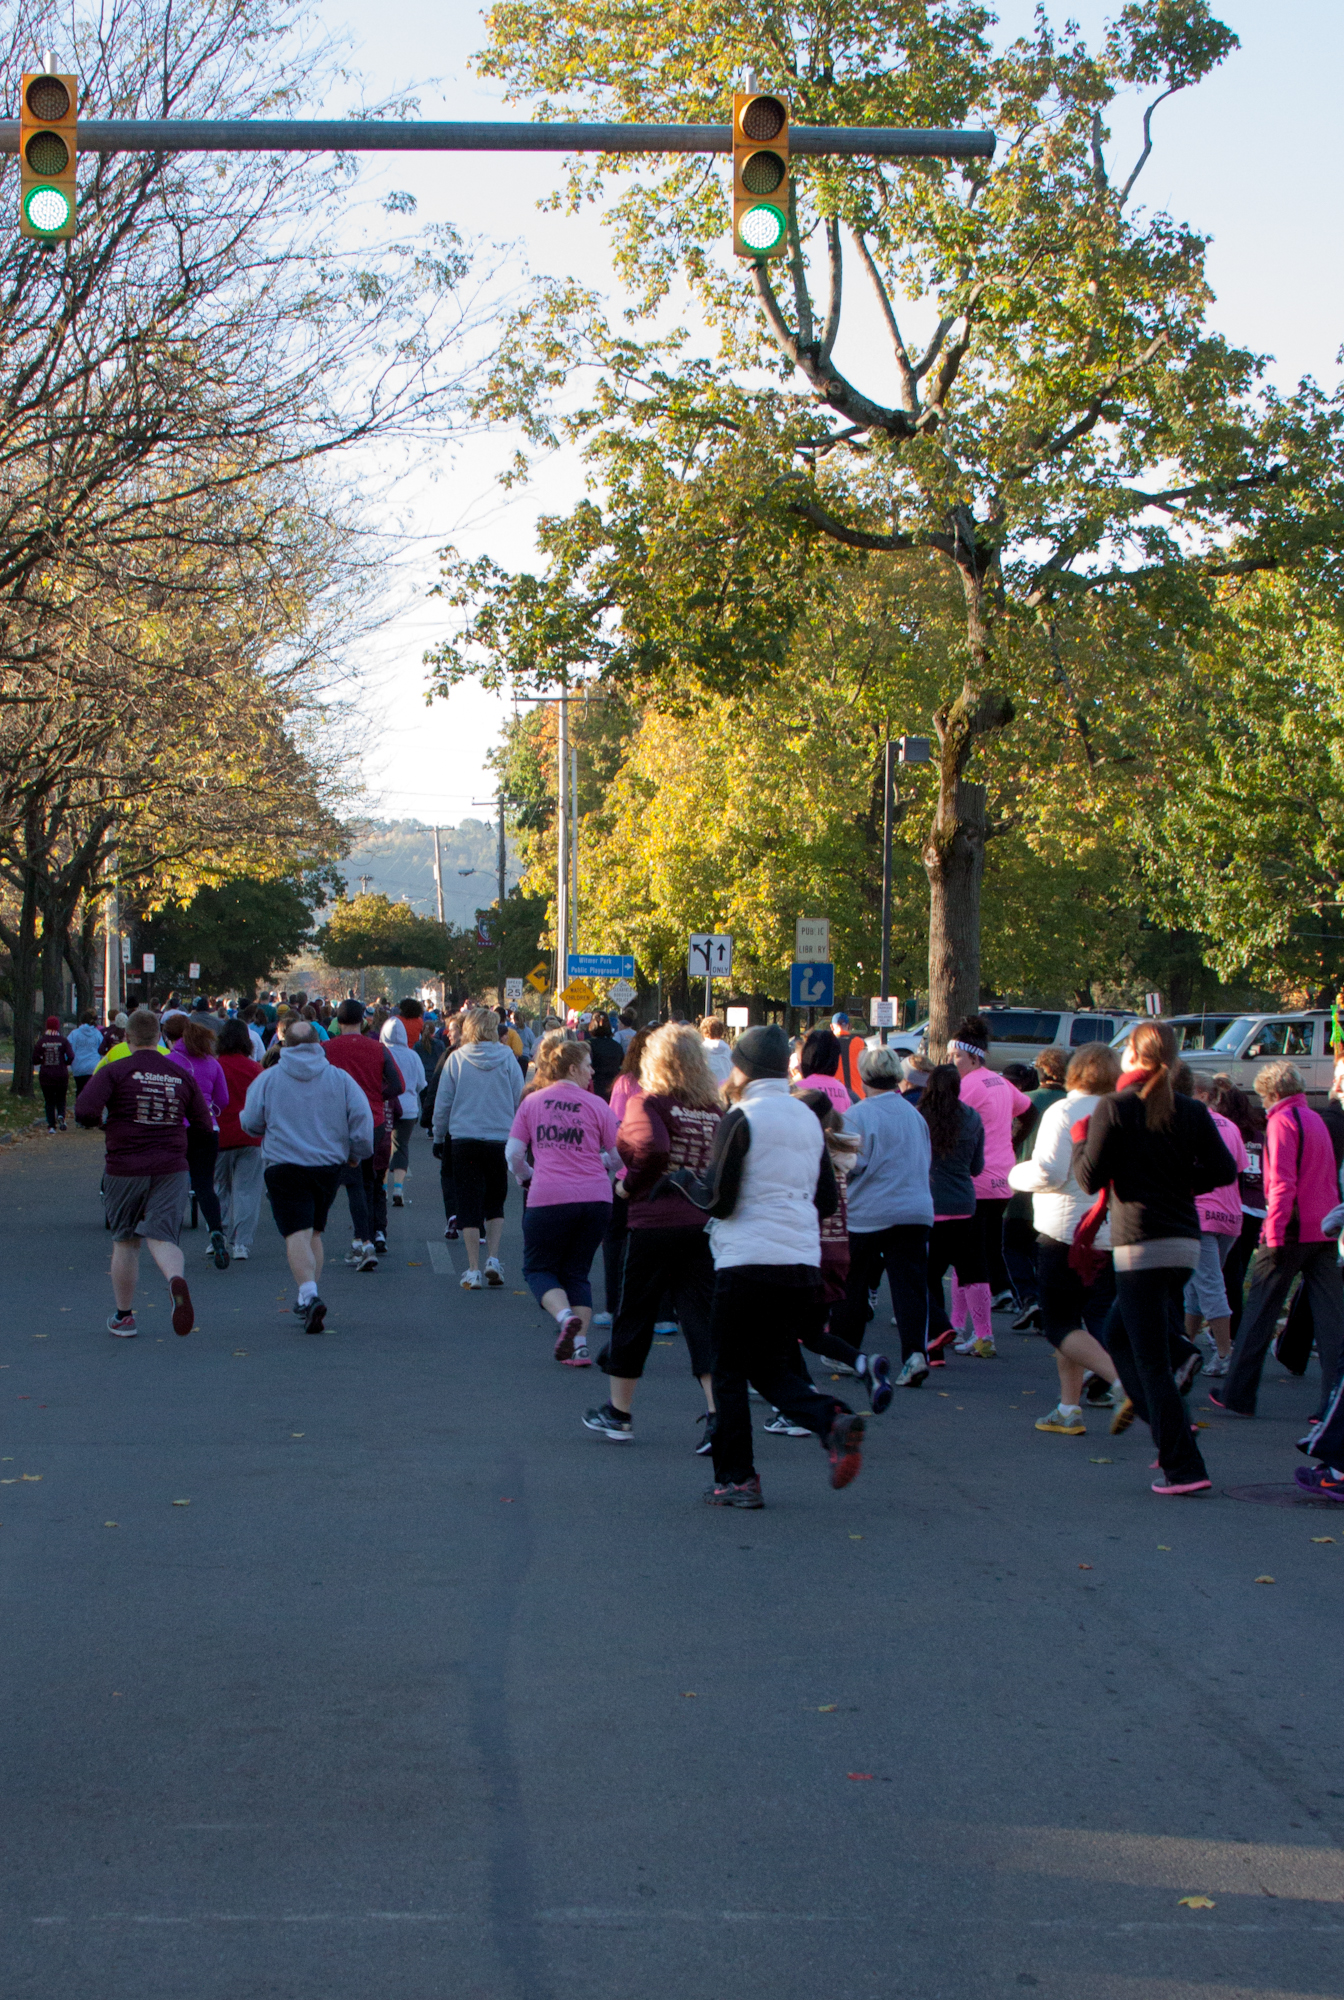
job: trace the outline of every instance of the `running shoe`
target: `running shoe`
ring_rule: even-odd
[[[589,1410],[582,1420],[585,1427],[602,1435],[613,1441],[633,1442],[633,1428],[631,1415],[617,1411],[609,1402],[598,1408]]]
[[[883,1354],[878,1353],[865,1356],[866,1364],[863,1373],[869,1396],[871,1409],[874,1414],[881,1414],[889,1407],[894,1392],[889,1359]]]
[[[1010,1289],[1004,1289],[994,1296],[991,1301],[991,1309],[995,1311],[1004,1311],[1016,1308],[1019,1302],[1014,1292]]]
[[[185,1278],[179,1277],[171,1279],[169,1289],[173,1301],[172,1322],[173,1332],[179,1336],[188,1336],[194,1327],[194,1310]]]
[[[1255,1411],[1244,1411],[1236,1408],[1225,1402],[1219,1395],[1209,1390],[1207,1399],[1211,1405],[1225,1414],[1229,1414],[1242,1419],[1253,1419]]]
[[[246,1245],[235,1242],[231,1247],[231,1255],[234,1261],[249,1261],[249,1251]]]
[[[214,1231],[209,1235],[210,1249],[216,1268],[222,1270],[228,1268],[230,1261],[230,1253],[222,1231]]]
[[[764,1506],[759,1476],[753,1475],[749,1480],[736,1484],[717,1484],[706,1490],[703,1497],[706,1504],[711,1506],[759,1509]]]
[[[402,1208],[406,1204],[402,1193],[394,1191],[391,1196],[391,1204],[393,1208]]]
[[[356,1269],[361,1268],[365,1247],[361,1241],[355,1240],[352,1244],[351,1250],[344,1259],[346,1265]]]
[[[1226,1375],[1230,1360],[1230,1356],[1221,1356],[1215,1351],[1211,1358],[1206,1360],[1204,1366],[1204,1373],[1208,1379],[1220,1379]]]
[[[924,1354],[917,1352],[907,1358],[895,1380],[894,1386],[912,1388],[922,1386],[930,1372],[930,1363]],[[875,1413],[880,1413],[876,1397],[873,1396],[873,1408]],[[881,1407],[886,1408],[886,1402]]]
[[[694,1455],[709,1455],[712,1451],[713,1440],[718,1424],[718,1412],[705,1412],[697,1419],[697,1423],[705,1426],[703,1434],[694,1446]]]
[[[1174,1380],[1181,1396],[1188,1396],[1196,1377],[1204,1367],[1204,1358],[1196,1347],[1174,1372]]]
[[[862,1445],[865,1433],[865,1423],[861,1417],[845,1413],[836,1417],[825,1443],[829,1462],[829,1483],[834,1490],[844,1488],[857,1476],[862,1464]]]
[[[107,1328],[110,1333],[118,1337],[133,1337],[138,1333],[134,1312],[128,1309],[126,1312],[116,1312],[107,1320]]]
[[[987,1339],[978,1339],[974,1341],[970,1350],[974,1357],[984,1359],[997,1358],[997,1351],[994,1339],[991,1337]]]
[[[357,1271],[364,1273],[373,1272],[379,1269],[378,1257],[371,1244],[364,1244],[362,1248],[361,1256],[356,1266]]]
[[[583,1339],[583,1326],[578,1314],[567,1308],[555,1315],[559,1332],[553,1351],[555,1360],[569,1364],[574,1357],[576,1342]]]
[[[1112,1385],[1104,1377],[1089,1371],[1085,1376],[1082,1389],[1082,1401],[1085,1406],[1097,1408],[1108,1408],[1113,1406]]]
[[[1303,1491],[1315,1496],[1338,1502],[1344,1502],[1344,1471],[1321,1464],[1296,1468],[1294,1476],[1296,1485]]]
[[[934,1354],[941,1354],[942,1350],[954,1340],[954,1330],[949,1327],[929,1338],[926,1342],[926,1353],[932,1362]]]
[[[1151,1490],[1161,1497],[1182,1497],[1196,1495],[1211,1491],[1211,1481],[1206,1477],[1183,1481],[1172,1481],[1164,1475],[1152,1483]]]
[[[388,1246],[385,1232],[376,1229],[373,1238],[373,1246],[376,1252],[380,1255],[386,1254]]]
[[[458,1240],[459,1234],[456,1215],[448,1218],[444,1233],[445,1240],[451,1241]]]
[[[66,1116],[60,1115],[58,1119],[58,1128],[61,1132],[65,1132],[67,1128]]]
[[[592,1365],[592,1361],[586,1341],[582,1336],[575,1340],[573,1353],[566,1364],[576,1368],[586,1368]]]
[[[656,1336],[676,1336],[680,1331],[679,1323],[675,1320],[655,1321],[653,1331]]]
[[[814,1434],[805,1427],[793,1424],[783,1413],[776,1411],[771,1420],[763,1426],[767,1434],[803,1438]]]
[[[327,1307],[320,1297],[315,1297],[304,1307],[304,1317],[303,1330],[305,1334],[312,1335],[321,1334],[324,1330]]]
[[[1031,1303],[1024,1308],[1011,1323],[1011,1330],[1021,1333],[1040,1330],[1042,1325],[1041,1309],[1037,1303]]]
[[[485,1281],[482,1272],[478,1269],[468,1269],[462,1275],[459,1282],[461,1289],[468,1290],[483,1289]]]
[[[1117,1382],[1113,1396],[1113,1412],[1109,1427],[1110,1435],[1119,1436],[1131,1426],[1135,1416],[1135,1408],[1133,1402],[1123,1391],[1122,1385]]]
[[[1052,1410],[1036,1422],[1035,1429],[1042,1432],[1071,1436],[1085,1435],[1086,1428],[1079,1410],[1066,1411],[1058,1403]]]
[[[930,1370],[945,1368],[947,1364],[945,1352],[941,1350],[936,1351],[929,1351],[927,1357]]]
[[[590,1324],[593,1328],[601,1330],[610,1329],[613,1323],[613,1315],[609,1312],[603,1312],[593,1314]]]
[[[976,1335],[968,1332],[961,1335],[953,1341],[954,1352],[964,1355],[972,1354],[976,1344]]]
[[[486,1260],[484,1268],[485,1281],[488,1288],[501,1288],[505,1282],[499,1259],[495,1257],[491,1257]]]

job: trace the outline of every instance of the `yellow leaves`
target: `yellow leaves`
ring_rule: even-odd
[[[35,1483],[39,1482],[44,1476],[40,1474],[22,1474],[21,1478],[23,1482]]]
[[[1200,1895],[1192,1895],[1178,1899],[1179,1906],[1183,1906],[1192,1909],[1213,1909],[1216,1905],[1213,1899]]]
[[[1253,1581],[1257,1584],[1266,1585],[1270,1585],[1274,1584],[1276,1580],[1273,1576],[1267,1574],[1263,1574],[1256,1577]]]
[[[817,1712],[824,1713],[829,1713],[836,1712],[838,1708],[838,1704],[826,1704],[819,1707]]]
[[[1318,1536],[1311,1538],[1314,1544],[1320,1545],[1325,1544],[1334,1545],[1335,1538],[1331,1536]]]

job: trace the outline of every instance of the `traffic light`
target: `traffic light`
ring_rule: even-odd
[[[789,114],[787,104],[775,95],[751,92],[735,94],[733,102],[733,247],[737,255],[757,261],[783,253],[787,244],[789,189]]]
[[[77,78],[42,71],[22,76],[20,115],[20,234],[46,241],[74,237],[77,225],[76,210]]]

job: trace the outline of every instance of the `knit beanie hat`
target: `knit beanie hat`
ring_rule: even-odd
[[[45,1026],[46,1030],[55,1030],[59,1029],[60,1025],[59,1017],[55,1013],[46,1017]]]
[[[783,1028],[774,1023],[747,1029],[733,1046],[733,1064],[750,1080],[769,1078],[787,1079],[790,1053],[789,1039]]]

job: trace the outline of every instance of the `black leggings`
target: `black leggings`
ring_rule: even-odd
[[[191,1190],[196,1199],[197,1207],[210,1232],[222,1230],[222,1213],[214,1185],[214,1175],[218,1149],[218,1134],[195,1127],[189,1127],[187,1138],[187,1163]]]
[[[989,1283],[992,1292],[996,1297],[1005,1291],[1015,1292],[1005,1261],[1003,1246],[1004,1217],[1009,1204],[1008,1199],[978,1199],[974,1215],[982,1236],[986,1274],[984,1281]],[[958,1273],[963,1285],[969,1282]]]
[[[68,1084],[66,1079],[62,1078],[59,1082],[41,1081],[41,1088],[48,1127],[55,1130],[58,1120],[65,1117],[66,1111]]]
[[[929,1333],[945,1332],[950,1324],[944,1303],[943,1280],[950,1267],[963,1288],[987,1282],[983,1237],[978,1214],[965,1217],[937,1219],[930,1233],[928,1259]]]
[[[1139,1417],[1149,1423],[1163,1473],[1174,1482],[1184,1483],[1208,1476],[1172,1371],[1174,1357],[1191,1349],[1180,1330],[1183,1323],[1183,1294],[1192,1266],[1140,1271],[1115,1271],[1116,1297],[1104,1328],[1104,1342]]]
[[[670,1293],[690,1357],[692,1372],[699,1378],[711,1373],[710,1316],[716,1276],[705,1228],[694,1226],[629,1230],[611,1340],[598,1362],[608,1374],[625,1380],[642,1377],[664,1297]]]

